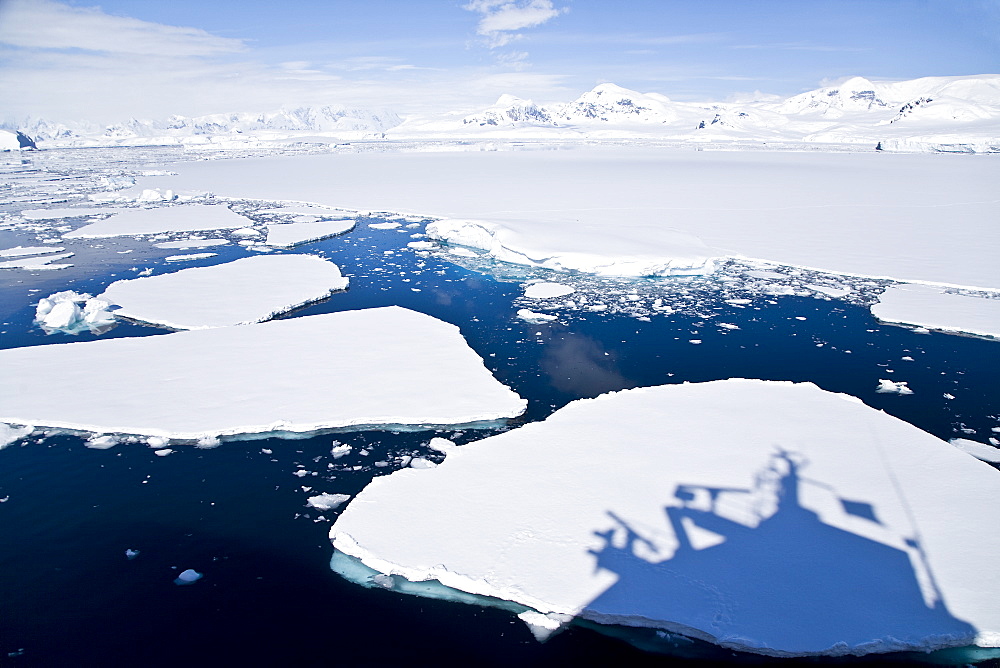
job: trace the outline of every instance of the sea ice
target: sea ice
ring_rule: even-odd
[[[191,239],[165,242],[154,244],[155,248],[166,249],[187,249],[212,247],[229,244],[228,240],[220,238],[214,238],[212,239]]]
[[[374,229],[389,230],[398,228],[402,226],[402,224],[398,222],[384,222],[382,223],[369,223],[367,227]]]
[[[114,315],[108,310],[110,303],[104,299],[92,297],[90,294],[71,291],[60,291],[40,300],[36,308],[35,321],[48,333],[59,332],[74,334],[84,331],[103,332],[116,322]]]
[[[351,219],[305,223],[267,224],[267,232],[266,245],[279,248],[289,248],[305,243],[322,239],[344,233],[353,229],[355,222]]]
[[[14,258],[60,252],[66,249],[63,247],[54,247],[50,246],[44,247],[24,247],[19,246],[0,250],[0,258]]]
[[[76,208],[31,209],[22,211],[21,216],[27,220],[48,220],[82,216],[89,216],[116,213],[119,209],[86,207],[78,207]]]
[[[559,317],[552,315],[534,312],[528,309],[519,309],[516,314],[516,317],[529,323],[538,324],[555,321]]]
[[[1000,463],[1000,448],[968,439],[960,438],[952,438],[949,442],[958,449],[980,460],[993,463]]]
[[[147,209],[143,208],[121,209],[113,216],[87,225],[63,235],[65,239],[110,237],[140,235],[151,235],[169,232],[181,232],[241,228],[249,221],[223,205],[174,205]]]
[[[199,260],[217,256],[217,253],[207,252],[195,253],[189,254],[168,256],[163,259],[167,262],[175,262]]]
[[[0,423],[0,449],[2,449],[19,439],[28,436],[34,431],[34,427],[30,425],[17,426]]]
[[[872,314],[882,322],[919,326],[934,330],[963,333],[1000,338],[1000,295],[990,298],[948,293],[939,287],[915,284],[892,285],[879,298],[879,302],[871,306]]]
[[[1000,204],[994,195],[1000,178],[1000,161],[961,156],[759,151],[700,151],[639,147],[578,147],[563,151],[368,152],[192,162],[176,166],[171,187],[207,189],[229,197],[317,202],[357,210],[395,211],[451,219],[430,224],[440,240],[484,249],[503,261],[622,275],[665,274],[673,270],[706,271],[712,257],[743,257],[840,273],[986,288],[1000,288],[996,265]],[[157,177],[140,179],[150,187]]]
[[[121,433],[196,440],[214,436],[284,432],[307,432],[340,427],[404,426],[419,429],[442,425],[494,423],[523,413],[527,402],[494,378],[454,325],[399,307],[386,307],[144,337],[124,338],[0,350],[0,422],[67,428],[106,434]]]
[[[531,283],[525,290],[525,297],[532,299],[544,299],[560,297],[571,294],[576,291],[573,287],[558,283],[547,282]]]
[[[305,304],[325,298],[333,292],[346,289],[349,283],[336,264],[312,255],[289,254],[253,256],[209,267],[195,267],[168,274],[115,281],[99,297],[120,307],[113,312],[117,316],[174,329],[195,329],[261,322]]]
[[[350,499],[350,495],[342,494],[322,493],[318,495],[307,498],[307,504],[312,507],[322,510],[334,510]]]
[[[657,627],[732,647],[772,655],[847,654],[1000,642],[1000,579],[992,559],[1000,550],[1000,534],[982,528],[1000,525],[1000,474],[925,432],[847,396],[823,391],[809,383],[733,380],[632,389],[573,402],[545,419],[457,448],[435,470],[402,469],[374,480],[353,499],[330,531],[335,549],[400,582],[436,580],[453,590],[512,601],[543,615],[576,615],[599,623]]]
[[[887,379],[880,379],[879,384],[875,391],[878,393],[883,393],[905,395],[913,395],[913,390],[908,387],[907,381],[898,381],[898,382]]]
[[[71,264],[51,264],[55,261],[65,259],[73,256],[74,252],[67,252],[50,255],[38,256],[28,256],[2,261],[0,261],[0,269],[54,270],[66,268],[72,266]]]
[[[187,569],[180,573],[178,577],[174,580],[174,584],[179,585],[189,585],[194,583],[202,578],[203,574],[198,572],[193,569]]]

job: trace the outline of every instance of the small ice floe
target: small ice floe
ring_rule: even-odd
[[[0,249],[0,258],[14,258],[60,252],[66,249],[62,247],[55,248],[51,247],[24,247],[18,246],[12,248],[4,249]]]
[[[174,580],[174,584],[179,585],[189,585],[195,583],[203,577],[203,574],[198,572],[193,569],[187,569],[180,573],[178,577]]]
[[[101,435],[95,434],[85,442],[85,447],[102,450],[112,448],[118,444],[118,439],[111,435]]]
[[[259,322],[307,303],[320,300],[337,291],[346,289],[348,282],[337,265],[317,256],[295,254],[249,257],[223,264],[205,267],[195,267],[168,274],[116,281],[107,287],[101,298],[120,306],[115,314],[135,320],[176,329],[198,329]]]
[[[407,243],[407,247],[413,250],[418,251],[428,251],[433,250],[439,246],[433,242],[427,241],[415,241]]]
[[[170,448],[163,448],[155,450],[154,454],[158,456],[164,457],[171,454],[175,451]]]
[[[28,436],[33,432],[34,427],[30,425],[20,426],[16,426],[4,423],[0,423],[0,449],[4,448],[21,438]]]
[[[180,205],[145,209],[141,208],[120,209],[110,217],[90,224],[65,234],[63,238],[96,238],[141,235],[153,235],[170,232],[187,232],[207,230],[243,228],[249,221],[223,205]]]
[[[965,453],[983,461],[993,463],[1000,463],[1000,448],[968,439],[960,438],[949,439],[949,443]]]
[[[164,258],[166,262],[176,262],[191,261],[205,259],[216,256],[218,253],[208,252],[204,252],[202,253],[197,253],[168,256]]]
[[[126,549],[125,555],[128,560],[132,560],[136,558],[140,554],[140,550],[134,549]]]
[[[413,457],[409,462],[409,467],[417,469],[429,469],[436,468],[438,464],[430,460],[420,457]]]
[[[529,285],[525,290],[525,297],[531,299],[545,299],[561,297],[574,293],[575,289],[569,286],[563,284],[550,282],[540,282]]]
[[[60,332],[68,334],[75,334],[85,331],[98,332],[105,331],[117,322],[114,316],[108,309],[111,303],[101,298],[94,298],[89,294],[70,291],[60,291],[40,300],[36,308],[35,321],[48,333]]]
[[[331,221],[309,222],[302,222],[283,224],[268,224],[265,245],[274,248],[288,248],[342,234],[354,228],[355,223],[354,219],[340,219]]]
[[[433,437],[427,445],[431,449],[446,455],[454,451],[458,446],[450,440],[440,437]]]
[[[71,264],[52,264],[57,261],[74,256],[74,252],[66,252],[39,256],[35,255],[0,261],[0,269],[50,270],[56,270],[66,268],[72,266]]]
[[[395,229],[401,227],[401,223],[397,222],[384,222],[382,223],[369,223],[368,227],[373,229],[388,230]]]
[[[528,309],[519,309],[516,314],[516,317],[529,323],[536,324],[551,322],[557,320],[557,316],[535,312]]]
[[[219,238],[206,239],[198,238],[190,238],[190,239],[171,241],[154,244],[155,247],[161,249],[187,249],[212,247],[226,245],[230,243],[228,240]]]
[[[322,493],[318,495],[307,498],[307,505],[323,511],[334,510],[350,499],[350,495],[342,494]]]
[[[337,441],[334,441],[331,450],[331,454],[334,459],[338,459],[348,454],[352,451],[352,446],[346,444],[342,444]]]
[[[895,382],[887,379],[880,379],[879,384],[875,391],[878,393],[892,393],[902,395],[913,395],[913,390],[909,388],[906,381]]]

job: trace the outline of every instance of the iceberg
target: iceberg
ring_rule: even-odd
[[[385,307],[151,336],[25,347],[0,351],[0,422],[60,428],[103,434],[132,434],[195,441],[224,435],[237,436],[279,432],[307,433],[340,428],[431,428],[443,425],[488,426],[523,413],[527,402],[492,376],[455,326],[401,307]]]
[[[1000,338],[1000,294],[989,296],[972,296],[948,292],[937,286],[914,284],[890,286],[879,298],[879,302],[872,305],[871,312],[879,320],[886,323],[914,326],[934,330]]]
[[[373,481],[353,499],[330,530],[334,551],[382,574],[477,596],[482,605],[495,598],[515,603],[546,617],[522,615],[535,631],[551,628],[564,614],[603,624],[657,628],[764,655],[836,655],[1000,643],[1000,582],[992,561],[1000,549],[1000,535],[982,528],[1000,524],[998,471],[935,437],[848,396],[826,392],[809,383],[732,379],[723,381],[633,389],[572,402],[546,419],[454,449],[438,467],[427,470],[402,469]]]
[[[115,281],[98,297],[119,307],[113,312],[116,316],[177,330],[196,329],[261,322],[305,304],[321,300],[348,287],[348,279],[342,275],[337,265],[316,255],[281,255],[253,256],[218,265],[185,269],[174,273]]]
[[[354,228],[356,222],[352,219],[340,219],[342,220],[312,222],[277,224],[268,224],[265,245],[278,248],[289,248],[309,242],[326,238],[344,233]]]
[[[203,574],[198,572],[193,569],[186,569],[174,580],[174,584],[179,585],[189,585],[195,583],[203,577]]]
[[[100,298],[95,298],[87,293],[77,293],[73,291],[60,291],[40,300],[36,308],[35,321],[48,333],[61,332],[69,334],[75,334],[85,331],[100,333],[107,330],[116,323],[114,315],[108,311],[110,303]]]
[[[248,220],[223,205],[205,205],[195,204],[166,206],[146,209],[142,208],[120,209],[113,215],[108,218],[89,224],[63,235],[64,239],[116,237],[120,236],[151,235],[163,233],[241,228],[247,224]]]

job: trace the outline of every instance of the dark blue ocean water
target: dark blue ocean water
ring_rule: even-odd
[[[425,445],[435,434],[465,443],[490,433],[446,430],[435,433],[351,432],[296,440],[270,439],[226,442],[214,449],[180,447],[164,458],[142,444],[123,444],[108,450],[91,450],[75,435],[35,437],[0,450],[0,641],[0,666],[220,665],[519,665],[651,665],[717,662],[763,665],[774,661],[699,644],[679,642],[674,654],[653,654],[585,625],[574,626],[540,645],[516,617],[502,610],[416,598],[348,583],[330,570],[329,526],[338,513],[307,508],[305,498],[319,491],[356,495],[373,477],[390,473],[407,453],[441,459]],[[660,283],[669,294],[675,286],[697,293],[698,308],[641,320],[626,314],[564,310],[557,324],[533,325],[514,318],[523,289],[518,279],[536,275],[505,266],[486,273],[401,249],[416,229],[370,230],[363,219],[352,233],[293,249],[329,257],[352,279],[350,289],[284,317],[401,304],[455,324],[497,377],[531,402],[526,415],[511,424],[542,419],[571,400],[621,388],[737,377],[810,381],[827,390],[847,393],[940,437],[984,438],[1000,421],[996,379],[1000,377],[997,342],[879,325],[863,306],[806,297],[761,295],[745,305],[731,305],[711,282]],[[156,273],[231,260],[252,253],[235,245],[213,249],[219,256],[178,266],[147,241],[115,239],[61,244],[76,252],[73,268],[46,272],[0,271],[0,343],[4,348],[97,338],[92,334],[45,334],[31,323],[37,299],[65,288],[97,294],[114,279],[136,276],[132,268],[152,267]],[[791,664],[965,663],[977,657],[946,652],[859,659],[787,661]],[[886,377],[908,381],[912,396],[876,394],[877,380]],[[163,335],[164,330],[123,323],[100,337]],[[22,231],[0,231],[0,248],[33,243]],[[205,575],[192,586],[175,586],[172,579],[189,567]],[[329,451],[334,440],[354,446],[350,455],[335,460]],[[620,282],[623,291],[656,284]],[[125,559],[126,548],[141,551],[135,559]]]

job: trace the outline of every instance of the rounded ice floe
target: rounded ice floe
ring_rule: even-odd
[[[1000,642],[1000,578],[992,560],[1000,550],[1000,535],[983,527],[1000,526],[1000,477],[996,470],[929,434],[847,396],[822,391],[810,383],[731,380],[627,390],[569,404],[546,419],[455,449],[438,468],[422,471],[403,469],[375,480],[354,499],[330,530],[335,549],[380,572],[414,581],[436,580],[453,590],[515,602],[544,615],[576,615],[602,623],[662,628],[731,647],[772,655],[852,654]]]
[[[174,584],[179,585],[189,585],[195,583],[203,577],[203,574],[198,572],[193,569],[186,569],[174,580]]]
[[[315,256],[294,254],[254,256],[219,265],[186,269],[175,273],[117,281],[109,286],[99,298],[119,306],[114,312],[116,316],[176,329],[195,329],[261,322],[305,304],[325,298],[333,292],[346,289],[349,283],[336,264]]]
[[[527,402],[494,378],[454,325],[397,306],[276,320],[266,323],[178,332],[159,336],[124,338],[0,350],[0,422],[65,428],[104,434],[132,434],[215,443],[210,437],[278,432],[312,432],[330,428],[391,426],[421,429],[444,425],[489,424],[522,414]]]
[[[525,297],[532,299],[545,299],[565,296],[576,292],[573,287],[558,283],[548,282],[540,282],[529,285],[525,290]]]

